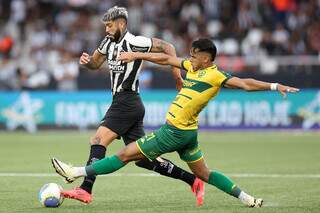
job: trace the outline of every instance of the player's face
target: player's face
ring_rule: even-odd
[[[190,52],[190,60],[193,70],[199,70],[201,68],[202,62],[202,55],[197,50],[193,49],[191,49]]]
[[[209,53],[205,52],[199,52],[199,50],[197,49],[192,48],[190,51],[190,60],[193,70],[197,70],[206,68],[209,62],[211,62],[211,57]]]
[[[108,21],[106,22],[105,23],[105,31],[108,37],[109,36],[111,40],[112,41],[113,41],[117,42],[121,36],[121,33],[118,22],[114,21]]]

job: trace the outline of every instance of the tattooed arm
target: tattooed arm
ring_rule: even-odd
[[[160,39],[154,38],[152,38],[152,45],[151,52],[155,52],[168,54],[168,55],[176,57],[176,51],[173,45],[167,42]],[[172,73],[174,78],[176,81],[176,87],[179,91],[182,87],[183,80],[181,76],[180,69],[173,67],[172,69]]]
[[[87,53],[83,52],[80,58],[79,63],[81,65],[89,69],[96,69],[100,68],[103,63],[106,59],[106,56],[105,56],[98,51],[96,49],[92,56],[91,56]]]

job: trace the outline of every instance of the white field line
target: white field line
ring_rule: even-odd
[[[234,174],[225,174],[230,177],[241,178],[293,178],[312,179],[320,179],[320,174],[259,174],[241,173],[238,173]],[[0,172],[0,177],[53,177],[58,176],[57,174],[53,173],[6,173]],[[105,177],[160,177],[160,175],[156,173],[114,173],[116,174],[102,175]]]

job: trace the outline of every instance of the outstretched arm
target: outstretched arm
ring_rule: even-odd
[[[272,90],[276,90],[280,92],[283,97],[286,97],[286,93],[294,93],[299,91],[299,89],[297,88],[292,87],[284,85],[277,83],[270,83],[256,80],[251,78],[243,79],[237,77],[233,77],[231,78],[225,82],[224,86],[228,88],[235,88],[242,89],[248,91],[253,91]]]
[[[165,41],[157,38],[152,38],[152,47],[150,51],[156,53],[162,53],[166,54],[170,56],[176,57],[176,51],[173,45],[168,42]],[[183,81],[181,75],[180,69],[173,67],[172,69],[172,73],[173,77],[176,81],[176,87],[179,91],[182,87]]]
[[[172,56],[162,53],[151,53],[133,52],[121,52],[118,58],[118,60],[124,61],[125,62],[129,62],[133,61],[137,59],[140,59],[152,62],[157,64],[164,65],[169,65],[173,66],[177,68],[181,68],[181,63],[183,59],[182,58],[178,58],[174,56]]]

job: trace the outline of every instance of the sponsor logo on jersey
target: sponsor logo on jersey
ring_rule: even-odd
[[[143,47],[135,46],[130,44],[130,47],[133,52],[147,52],[149,48],[150,47]]]
[[[186,80],[184,80],[183,82],[183,86],[186,87],[191,87],[195,85],[197,83]]]
[[[125,65],[122,64],[121,61],[112,60],[108,60],[108,63],[109,69],[116,73],[121,73],[125,72]]]
[[[193,79],[185,79],[183,84],[183,88],[187,88],[195,91],[200,93],[206,91],[206,90],[211,88],[212,86],[208,83],[202,81],[198,81]]]

